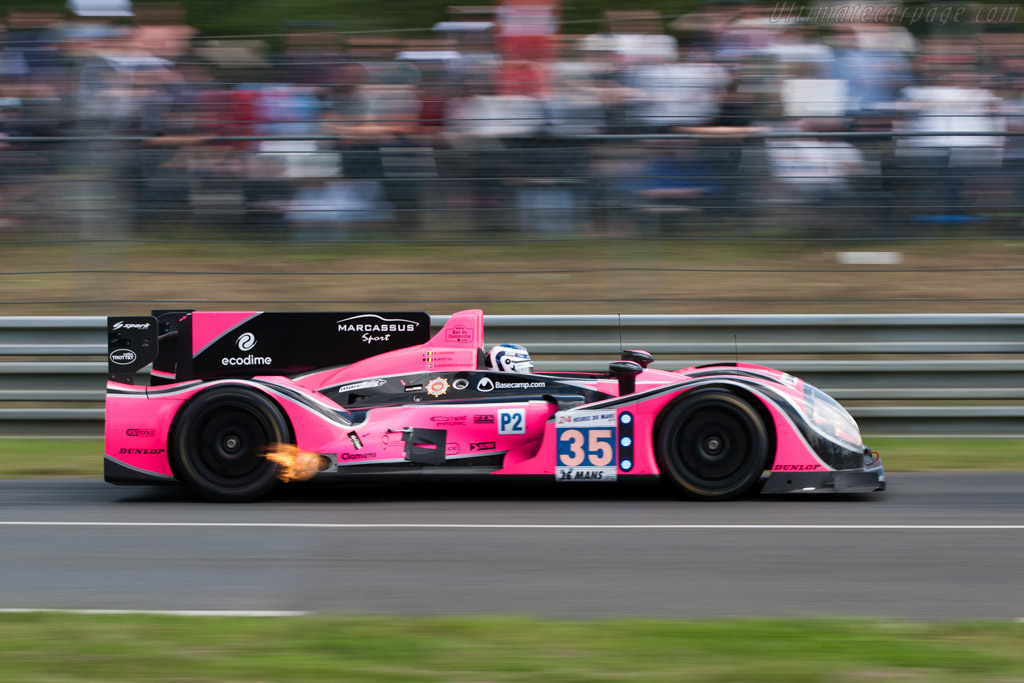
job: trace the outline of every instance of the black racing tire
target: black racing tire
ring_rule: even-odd
[[[170,452],[172,468],[184,482],[205,498],[217,502],[246,502],[258,499],[270,493],[277,485],[277,465],[261,456],[268,446],[275,443],[294,443],[292,431],[289,423],[276,403],[263,394],[236,387],[210,389],[193,398],[183,410],[173,428]]]
[[[657,436],[656,457],[662,477],[686,497],[701,500],[727,500],[742,496],[757,485],[768,462],[769,436],[764,420],[750,403],[732,392],[720,389],[701,389],[693,392],[671,408],[663,421]]]

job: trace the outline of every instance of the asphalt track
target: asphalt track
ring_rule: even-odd
[[[51,608],[215,610],[289,610],[357,614],[516,613],[568,618],[613,615],[692,617],[740,615],[867,615],[925,619],[1024,618],[1024,474],[889,474],[890,491],[875,495],[766,497],[714,504],[678,501],[659,485],[545,484],[514,482],[416,482],[297,488],[255,505],[219,505],[202,502],[176,488],[119,488],[98,481],[0,480],[0,608]]]

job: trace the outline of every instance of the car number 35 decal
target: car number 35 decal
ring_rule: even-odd
[[[583,411],[561,412],[556,415],[557,451],[556,480],[561,481],[615,481],[617,472],[616,461],[616,415],[614,411],[599,411]]]
[[[559,436],[559,441],[568,443],[569,454],[561,457],[562,464],[572,467],[582,466],[586,462],[594,466],[603,467],[612,463],[614,458],[614,429],[609,429],[587,428],[589,429],[564,429]]]

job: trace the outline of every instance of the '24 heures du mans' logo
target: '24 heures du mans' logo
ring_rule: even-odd
[[[410,333],[415,331],[420,322],[404,319],[390,319],[374,314],[362,314],[337,321],[339,332],[351,332],[362,333],[361,340],[367,344],[390,341],[392,333]]]

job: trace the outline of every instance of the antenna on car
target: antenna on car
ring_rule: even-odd
[[[624,346],[622,340],[621,315],[622,314],[617,314],[618,326],[618,331],[620,351],[620,357],[624,349]]]
[[[735,361],[737,365],[738,363],[738,345],[737,334],[734,333],[734,347]]]

